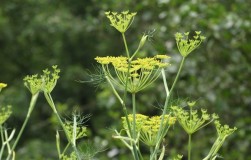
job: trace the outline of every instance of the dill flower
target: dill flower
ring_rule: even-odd
[[[137,134],[140,133],[140,140],[145,144],[148,146],[152,146],[156,145],[157,141],[157,137],[161,121],[161,116],[156,116],[150,117],[140,114],[136,114],[136,130]],[[166,115],[165,114],[164,121],[164,125],[166,125],[170,126],[174,124],[177,118]],[[122,121],[123,127],[124,129],[128,130],[128,128],[125,117],[122,117]],[[133,120],[133,116],[134,115],[130,114],[128,116],[129,124],[130,122],[132,126]]]
[[[76,134],[75,136],[77,137],[74,137],[76,140],[81,138],[87,136],[86,134],[87,132],[87,128],[83,126],[76,126]],[[70,136],[68,137],[73,137],[74,127],[72,122],[68,121],[67,120],[64,124],[64,126],[68,135]]]
[[[0,83],[0,93],[2,89],[3,88],[7,87],[7,84],[3,83]]]
[[[43,74],[41,75],[36,74],[34,75],[29,75],[24,78],[24,84],[29,90],[33,95],[41,91],[48,93],[52,92],[56,84],[58,79],[59,79],[59,75],[58,75],[60,71],[55,64],[53,67],[52,65],[53,72],[52,72],[47,69],[43,70]]]
[[[9,104],[7,107],[2,107],[0,111],[0,125],[2,125],[10,116],[12,114],[11,107]]]
[[[0,83],[0,89],[7,87],[7,84],[3,83]]]
[[[238,129],[236,127],[232,128],[229,127],[229,125],[221,125],[219,121],[217,119],[214,123],[217,131],[218,136],[209,152],[209,153],[203,160],[215,159],[217,157],[217,153],[223,144],[226,138]]]
[[[190,110],[184,110],[183,108],[176,106],[172,106],[171,109],[172,109],[175,116],[176,116],[179,123],[182,127],[188,134],[192,134],[205,126],[212,122],[213,120],[218,119],[218,115],[214,114],[211,115],[207,113],[207,110],[203,109],[201,109],[201,113],[199,118],[199,115],[198,110],[195,110],[190,108]]]
[[[161,68],[165,68],[165,67],[169,66],[169,63],[164,62],[162,58],[169,58],[168,56],[164,55],[157,55],[157,56],[149,58],[150,57],[144,58],[139,58],[135,60],[130,61],[130,64],[127,57],[121,57],[123,56],[117,57],[108,56],[106,57],[96,57],[95,60],[102,65],[103,71],[105,73],[106,77],[110,80],[117,86],[124,89],[124,88],[127,83],[127,91],[133,93],[140,92],[138,91],[142,90],[147,87],[151,84],[158,78],[161,73]],[[116,76],[112,75],[113,70],[115,72]],[[109,65],[111,65],[113,69],[111,69]]]
[[[195,36],[193,36],[193,39],[189,39],[189,32],[183,33],[185,34],[180,33],[176,33],[175,36],[176,41],[178,49],[182,56],[185,57],[189,54],[195,49],[204,41],[206,37],[200,35],[201,33],[201,31],[195,31]]]
[[[126,32],[126,31],[130,26],[133,21],[134,16],[138,13],[135,12],[131,13],[128,12],[130,11],[124,11],[120,13],[114,12],[107,11],[109,12],[105,12],[105,13],[107,17],[110,21],[111,22],[111,26],[112,26],[118,30],[118,31],[122,33]]]

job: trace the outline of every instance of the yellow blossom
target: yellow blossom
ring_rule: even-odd
[[[163,68],[169,66],[169,63],[163,62],[162,59],[164,58],[168,58],[168,56],[162,55],[158,55],[160,56],[142,58],[138,58],[134,60],[130,61],[129,61],[127,57],[120,56],[118,57],[107,56],[105,57],[96,57],[95,60],[102,65],[103,70],[107,78],[108,78],[116,85],[120,88],[125,88],[124,84],[128,83],[127,84],[127,91],[132,92],[130,93],[135,93],[145,88],[151,84],[157,79],[160,74],[161,68]],[[113,72],[111,67],[109,66],[112,66],[116,74],[116,77],[112,74]]]
[[[0,83],[0,89],[7,87],[7,84],[3,83]]]
[[[110,21],[111,22],[111,26],[112,26],[118,30],[119,32],[124,33],[130,26],[133,20],[133,19],[136,14],[136,12],[130,13],[128,12],[130,11],[124,11],[120,13],[114,12],[107,11],[109,12],[105,12],[105,13],[107,17]]]

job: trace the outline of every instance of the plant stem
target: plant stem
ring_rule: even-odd
[[[0,124],[0,131],[2,144],[0,154],[0,159],[2,159],[2,156],[5,145],[4,142],[3,128],[2,124],[1,126]]]
[[[32,95],[29,107],[28,112],[26,116],[25,120],[21,128],[15,141],[11,149],[11,151],[7,158],[7,160],[9,160],[12,154],[15,149],[16,145],[17,145],[24,130],[26,126],[32,112],[36,103],[39,93],[38,91],[36,94]]]
[[[136,108],[135,97],[135,93],[132,93],[132,98],[133,112],[133,139],[136,139]]]
[[[77,156],[78,160],[81,160],[81,156],[80,156],[76,146],[74,142],[71,141],[71,137],[69,137],[69,134],[68,136],[67,131],[61,118],[58,113],[55,105],[52,98],[50,93],[48,93],[44,92],[45,97],[48,103],[51,107],[55,115],[56,115],[59,122],[65,133],[67,139],[69,143],[71,143],[72,146]],[[75,142],[75,139],[74,140]]]
[[[130,58],[130,56],[127,44],[126,39],[124,33],[122,33],[123,40],[126,51],[126,53],[129,60]]]
[[[136,102],[135,95],[137,94],[133,93],[132,94],[132,98],[133,112],[133,134],[132,132],[133,136],[133,140],[134,138],[135,142],[133,142],[133,147],[136,160],[138,160],[139,159],[138,154],[136,150],[137,150],[136,145],[135,143],[137,138],[136,131]]]
[[[188,160],[191,160],[191,153],[192,141],[191,143],[192,134],[187,134],[189,135],[188,144]]]
[[[183,57],[181,62],[177,73],[174,81],[171,87],[170,92],[169,91],[167,87],[166,80],[166,78],[164,72],[162,72],[163,79],[166,92],[166,98],[163,111],[162,114],[162,116],[157,138],[158,140],[155,146],[154,152],[152,154],[150,158],[150,160],[153,160],[155,156],[157,153],[157,151],[161,142],[163,134],[161,133],[163,133],[163,129],[164,117],[167,112],[167,108],[171,94],[172,94],[173,90],[175,87],[180,75],[185,59],[185,57]]]
[[[122,33],[123,40],[126,51],[126,52],[128,59],[128,67],[126,80],[124,94],[123,101],[124,103],[122,104],[124,113],[125,113],[126,120],[128,127],[130,135],[131,136],[132,136],[135,141],[136,139],[136,131],[134,128],[132,132],[132,130],[129,122],[128,115],[125,103],[127,94],[127,88],[129,73],[130,65],[131,67],[130,54],[128,48],[128,46],[126,40],[125,35],[126,34]],[[138,150],[136,145],[134,141],[133,146],[133,155],[135,160],[139,160],[138,153],[139,151],[139,155],[141,155],[139,150]],[[133,112],[136,113],[136,110],[135,107]],[[135,124],[134,125],[133,127],[135,128]],[[133,114],[134,116],[136,115],[134,114]],[[134,104],[133,106],[135,106]],[[134,119],[135,120],[135,116]],[[133,122],[135,123],[135,121]],[[134,101],[135,103],[135,100]]]

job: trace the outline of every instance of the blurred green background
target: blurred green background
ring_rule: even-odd
[[[219,114],[222,122],[238,128],[236,132],[228,138],[219,153],[227,160],[246,160],[251,159],[250,151],[251,145],[251,33],[251,4],[249,0],[146,0],[142,1],[136,0],[115,1],[108,0],[0,0],[0,81],[8,84],[8,87],[1,92],[0,99],[1,104],[13,104],[13,114],[7,123],[7,127],[19,130],[28,109],[30,94],[23,84],[23,78],[29,74],[41,73],[42,69],[48,68],[56,63],[61,70],[60,78],[52,94],[63,117],[67,117],[78,107],[82,115],[91,114],[91,118],[87,123],[89,130],[88,137],[83,140],[98,146],[102,146],[102,151],[96,155],[96,159],[128,159],[129,152],[119,141],[112,138],[113,128],[121,128],[119,118],[123,116],[121,107],[111,92],[109,86],[105,83],[101,83],[98,88],[86,83],[79,83],[78,80],[89,80],[88,72],[93,72],[96,64],[94,60],[95,56],[120,55],[125,53],[121,36],[109,23],[103,12],[110,10],[115,11],[129,10],[138,13],[131,28],[125,33],[131,53],[135,50],[141,37],[145,33],[152,33],[153,37],[146,43],[141,55],[151,56],[159,53],[170,55],[172,65],[167,71],[169,85],[171,85],[181,58],[177,50],[174,37],[175,32],[182,32],[200,30],[207,37],[206,41],[188,57],[183,70],[175,92],[175,98],[187,98],[197,101],[198,106],[207,108],[210,113],[215,112]],[[17,159],[57,159],[55,140],[55,131],[58,127],[50,109],[43,96],[40,96],[30,121],[18,146],[16,152]],[[157,114],[161,111],[157,108],[163,105],[165,95],[160,78],[153,87],[138,95],[138,112],[150,115]],[[207,154],[216,136],[216,131],[212,125],[194,135],[193,154],[192,156],[194,160],[200,159]],[[166,138],[168,155],[182,154],[186,156],[187,135],[183,132],[177,123]]]

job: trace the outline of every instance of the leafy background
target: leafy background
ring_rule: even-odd
[[[45,0],[41,1],[31,0],[0,0],[0,81],[8,84],[8,88],[1,93],[0,100],[1,104],[12,104],[14,110],[12,117],[8,121],[8,127],[19,129],[27,111],[30,95],[21,80],[28,74],[38,73],[43,69],[56,64],[61,68],[61,78],[52,94],[63,117],[70,116],[72,111],[78,108],[83,115],[88,114],[92,115],[87,124],[89,131],[88,137],[84,141],[97,146],[103,146],[100,153],[95,156],[99,159],[128,159],[128,152],[119,141],[112,138],[112,128],[121,128],[119,120],[122,115],[122,110],[106,83],[100,83],[98,88],[86,83],[78,83],[79,79],[85,81],[89,79],[88,73],[93,72],[96,64],[94,60],[95,56],[116,55],[121,55],[125,52],[120,34],[110,26],[104,12],[109,10],[114,11],[130,10],[138,12],[133,24],[126,34],[131,53],[135,50],[143,33],[150,33],[154,36],[149,40],[141,54],[149,56],[161,53],[170,55],[172,65],[168,70],[168,80],[171,85],[181,58],[178,53],[174,38],[175,32],[181,32],[201,30],[207,38],[206,42],[198,49],[188,57],[175,92],[175,97],[182,99],[188,97],[193,100],[197,100],[198,106],[206,108],[211,112],[215,112],[219,114],[223,123],[238,127],[238,131],[229,138],[220,151],[221,156],[229,160],[244,160],[251,159],[249,152],[251,145],[251,109],[251,85],[250,81],[251,73],[251,3],[247,0],[218,1],[214,0],[193,0],[189,1],[181,0],[147,0],[143,1],[135,0],[116,1],[108,0],[90,0],[86,1],[74,0]],[[41,95],[22,139],[17,149],[17,159],[56,159],[55,132],[57,125],[51,111]],[[151,115],[159,113],[159,107],[163,104],[164,94],[160,79],[153,87],[138,95],[138,112]],[[216,136],[214,126],[210,126],[194,135],[193,159],[201,159],[208,151]],[[167,154],[171,155],[182,154],[186,155],[187,137],[176,124],[166,139],[167,143]]]

